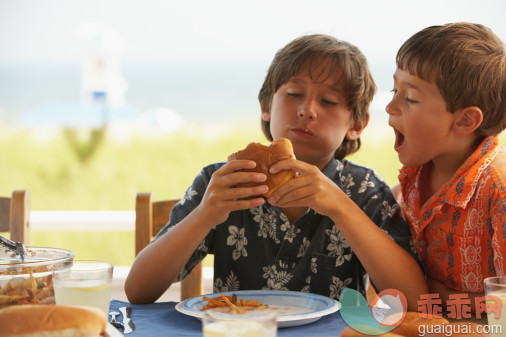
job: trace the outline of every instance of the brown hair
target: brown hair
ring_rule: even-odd
[[[483,114],[483,122],[476,131],[476,135],[483,136],[498,134],[506,128],[506,66],[505,45],[490,29],[480,24],[464,23],[453,23],[444,25],[427,27],[414,35],[405,42],[398,51],[396,59],[397,67],[430,82],[435,83],[446,103],[448,111],[454,112],[458,109],[473,106],[480,108]]]
[[[312,67],[320,62],[328,63],[329,75],[338,69],[343,70],[339,83],[343,87],[352,116],[354,122],[361,122],[365,123],[369,114],[369,107],[376,90],[376,86],[368,67],[367,60],[358,48],[347,42],[339,40],[331,36],[319,34],[302,36],[294,40],[277,52],[269,68],[263,84],[258,96],[263,112],[270,112],[273,96],[278,89],[300,70],[302,66],[307,64],[308,72],[311,78],[324,82],[326,78],[321,78],[321,74],[314,74]],[[346,156],[355,152],[360,148],[360,139],[352,141],[345,139],[335,153],[335,158],[341,160]],[[269,140],[274,141],[270,130],[270,122],[262,121],[262,131]]]

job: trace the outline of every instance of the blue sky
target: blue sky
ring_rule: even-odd
[[[458,21],[479,22],[493,29],[502,39],[506,41],[506,1],[496,0],[427,0],[423,1],[377,0],[348,1],[334,0],[257,0],[253,1],[223,0],[164,1],[160,0],[15,0],[0,0],[0,64],[35,62],[78,62],[84,44],[80,34],[85,24],[99,23],[119,36],[122,42],[122,57],[125,62],[196,61],[257,62],[269,62],[278,49],[297,36],[309,33],[327,33],[356,44],[370,60],[392,60],[401,43],[415,32],[429,25]]]

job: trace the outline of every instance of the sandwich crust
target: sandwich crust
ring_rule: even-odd
[[[257,163],[256,167],[245,171],[257,172],[265,174],[267,177],[267,181],[260,183],[246,183],[238,184],[237,187],[252,187],[265,184],[269,187],[269,190],[262,195],[267,198],[282,185],[295,177],[295,171],[291,170],[287,170],[281,171],[275,174],[270,174],[269,170],[272,165],[279,161],[292,158],[295,158],[290,140],[286,138],[283,138],[268,146],[258,143],[251,143],[244,149],[237,152],[230,157],[230,159],[247,159],[255,161]]]

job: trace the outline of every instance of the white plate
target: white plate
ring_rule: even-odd
[[[247,301],[256,300],[263,304],[269,305],[269,309],[278,310],[278,327],[286,327],[303,325],[314,322],[324,316],[335,312],[339,310],[339,304],[337,301],[321,295],[309,293],[290,291],[260,290],[246,290],[242,291],[233,291],[203,295],[191,298],[177,304],[175,308],[181,313],[202,319],[203,315],[202,309],[208,302],[203,300],[203,296],[214,298],[222,294],[231,296],[235,293],[239,299],[242,299]]]
[[[106,332],[105,337],[124,337],[124,335],[112,325],[108,322],[106,328]]]

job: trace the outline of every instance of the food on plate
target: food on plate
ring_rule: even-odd
[[[206,296],[203,296],[203,300],[208,301],[208,304],[201,309],[205,310],[217,308],[226,308],[228,314],[245,314],[247,310],[258,309],[267,309],[269,305],[262,304],[258,301],[246,301],[242,299],[238,299],[236,294],[232,294],[232,296],[227,296],[223,294],[214,298],[210,298]]]
[[[255,161],[257,163],[256,167],[245,171],[257,172],[264,173],[267,177],[267,181],[260,183],[246,183],[238,184],[237,187],[251,187],[266,184],[270,189],[262,195],[267,198],[282,185],[295,177],[296,172],[292,170],[284,170],[274,174],[270,174],[269,171],[270,167],[277,162],[286,159],[295,158],[290,140],[286,138],[283,138],[277,141],[274,141],[272,145],[266,146],[259,143],[250,143],[246,148],[235,153],[230,156],[229,159],[247,159]]]
[[[25,267],[20,271],[18,270],[10,272],[8,271],[0,273],[0,280],[8,280],[6,283],[0,282],[0,308],[10,305],[23,304],[55,304],[53,284],[51,272],[47,266],[40,266],[42,267],[31,268]],[[39,277],[34,277],[34,274],[39,275],[44,275]]]
[[[107,319],[102,311],[93,307],[64,306],[56,305],[21,305],[19,306],[10,306],[0,310],[0,334],[4,337],[33,337],[37,336],[54,337],[58,336],[93,337],[104,336],[107,323]]]

